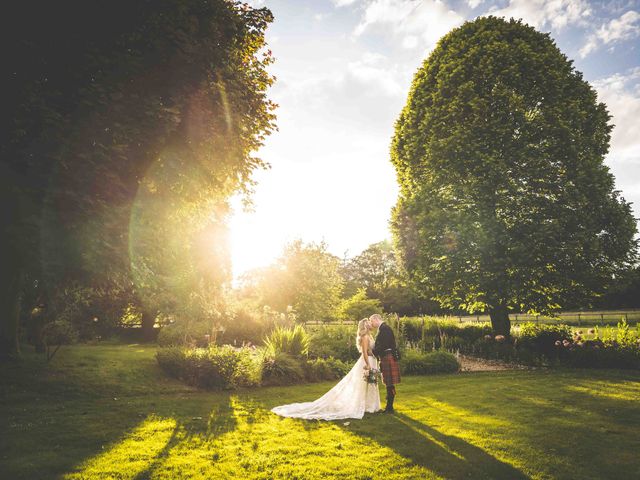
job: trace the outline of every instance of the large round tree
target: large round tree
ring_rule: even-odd
[[[602,162],[609,148],[611,117],[593,89],[548,36],[518,21],[487,17],[468,22],[445,35],[415,75],[406,104],[396,124],[391,154],[400,185],[400,195],[391,220],[397,248],[412,279],[445,307],[475,312],[488,310],[495,332],[509,334],[509,311],[549,313],[567,303],[593,298],[621,271],[629,267],[637,254],[636,225],[629,205],[615,189],[613,176]]]

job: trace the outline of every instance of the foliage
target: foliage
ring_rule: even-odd
[[[230,346],[202,348],[191,348],[175,346],[157,349],[156,358],[161,368],[169,375],[182,380],[191,385],[207,389],[229,389],[244,386],[252,386],[260,384],[262,374],[261,369],[262,365],[261,358],[252,349],[244,348],[236,349]]]
[[[281,257],[272,265],[266,268],[255,270],[245,275],[241,295],[245,298],[251,298],[260,305],[265,305],[279,312],[284,312],[291,308],[296,315],[297,321],[304,323],[311,321],[322,321],[335,318],[336,307],[340,304],[343,282],[340,272],[340,260],[327,251],[327,246],[324,242],[306,244],[298,240],[287,245]]]
[[[357,360],[360,354],[355,343],[356,329],[354,326],[348,326],[332,325],[328,326],[317,327],[311,330],[309,352],[309,356],[313,358],[326,358],[333,357],[347,363]]]
[[[211,335],[211,330],[208,324],[202,322],[196,323],[186,324],[180,320],[165,326],[160,329],[157,340],[158,345],[162,347],[195,345],[203,347],[207,345],[205,335]],[[209,340],[215,340],[211,338]]]
[[[224,331],[220,332],[216,338],[217,344],[226,344],[241,345],[245,343],[250,343],[254,345],[259,345],[263,339],[276,325],[276,320],[268,315],[262,315],[252,309],[244,307],[241,307],[234,310],[231,314],[231,318],[225,322],[225,326]]]
[[[45,325],[42,332],[43,340],[46,350],[46,354],[47,362],[51,360],[61,345],[68,345],[77,342],[78,338],[78,333],[77,331],[70,322],[63,320],[56,320]],[[52,352],[51,349],[53,346],[57,347]]]
[[[264,341],[264,345],[267,351],[271,354],[284,353],[296,357],[305,357],[308,355],[310,343],[310,336],[301,325],[297,325],[291,328],[281,327],[275,328]]]
[[[565,325],[553,325],[530,323],[520,325],[517,337],[519,347],[529,349],[543,355],[551,355],[556,349],[556,342],[570,341],[572,337],[572,332],[570,327]]]
[[[300,360],[286,353],[280,352],[274,353],[268,352],[263,358],[262,383],[265,385],[289,385],[303,382],[305,379],[305,373]]]
[[[28,0],[14,7],[2,44],[7,70],[12,72],[3,105],[0,175],[1,227],[0,271],[0,350],[15,353],[19,298],[25,277],[41,283],[47,304],[56,291],[69,285],[91,288],[107,285],[125,290],[142,312],[145,329],[151,329],[158,310],[195,319],[218,318],[224,313],[224,287],[230,276],[226,236],[227,199],[236,192],[250,192],[252,171],[267,166],[254,154],[275,127],[274,106],[265,95],[274,78],[265,69],[274,59],[265,47],[264,32],[273,15],[266,8],[258,9],[225,0],[169,0],[161,2],[97,1],[50,4]],[[102,311],[94,311],[92,316],[107,317]]]
[[[412,349],[407,349],[404,353],[400,361],[401,370],[403,374],[416,375],[420,375],[440,373],[453,373],[459,371],[460,365],[457,359],[453,354],[443,351],[435,351],[428,353],[424,353],[418,350]]]
[[[352,296],[342,301],[338,308],[337,317],[342,320],[358,321],[375,313],[379,313],[383,310],[379,299],[368,298],[365,288],[361,288]]]
[[[303,367],[306,380],[310,382],[329,380],[335,380],[343,378],[349,371],[351,367],[344,362],[338,359],[331,357],[325,358],[317,358],[308,360],[303,363]]]
[[[391,286],[398,278],[400,274],[397,262],[391,244],[387,240],[369,245],[365,250],[355,257],[349,260],[343,267],[343,274],[345,278],[345,287],[351,296],[356,293],[360,288],[365,288],[367,295],[371,298],[380,298],[385,290]]]
[[[416,345],[422,342],[427,345],[434,343],[436,350],[444,347],[443,342],[447,338],[451,338],[458,337],[470,343],[487,334],[491,333],[491,328],[485,324],[475,325],[477,324],[461,324],[452,320],[443,320],[431,317],[402,318],[405,341],[412,345]]]
[[[437,303],[426,298],[410,283],[390,242],[385,240],[368,246],[365,250],[358,255],[344,262],[341,271],[345,284],[345,293],[347,297],[354,295],[363,287],[368,298],[379,300],[383,310],[404,315],[410,315],[418,313],[441,313],[441,309]]]
[[[595,298],[615,276],[627,270],[637,257],[636,224],[629,205],[615,189],[613,176],[603,161],[609,147],[611,127],[610,116],[593,89],[549,37],[524,24],[488,16],[467,22],[445,35],[415,75],[407,103],[396,123],[391,155],[400,185],[400,194],[392,216],[392,230],[401,259],[413,282],[447,308],[490,312],[495,333],[509,335],[509,310],[550,313],[565,304]]]

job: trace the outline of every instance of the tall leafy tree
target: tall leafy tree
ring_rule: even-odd
[[[400,196],[393,212],[392,227],[397,247],[413,281],[445,307],[489,312],[495,332],[509,334],[509,311],[552,312],[571,299],[589,299],[599,294],[613,277],[628,268],[637,255],[636,224],[629,205],[615,189],[613,177],[602,161],[608,150],[612,125],[605,105],[598,101],[596,93],[548,35],[518,21],[487,17],[468,22],[444,36],[414,76],[407,103],[396,123],[391,155],[400,185]]]
[[[340,259],[327,251],[327,246],[324,242],[318,243],[305,243],[297,239],[286,246],[281,257],[271,266],[253,271],[246,275],[241,295],[247,299],[252,298],[261,307],[265,305],[280,312],[286,311],[288,307],[292,307],[298,320],[302,322],[328,320],[336,317],[343,289],[343,279],[340,273]]]
[[[425,297],[408,282],[407,274],[402,267],[391,243],[386,240],[370,245],[358,255],[345,261],[342,268],[342,275],[345,281],[344,295],[348,297],[359,294],[360,289],[364,288],[369,299],[379,300],[384,311],[397,313],[403,315],[413,315],[427,313],[442,313],[442,310],[436,302]]]
[[[195,237],[222,226],[228,195],[251,188],[251,172],[265,165],[254,153],[274,127],[273,104],[265,96],[273,79],[265,70],[272,57],[265,47],[264,32],[273,15],[266,9],[253,9],[242,3],[227,0],[81,1],[43,2],[29,0],[13,4],[3,17],[9,23],[2,28],[3,68],[10,85],[2,90],[3,106],[0,174],[3,211],[0,217],[2,231],[0,283],[0,350],[15,355],[19,297],[24,278],[36,278],[50,290],[70,282],[98,285],[121,281],[133,288],[137,297],[150,294],[149,281],[162,278],[154,270],[162,256],[165,268],[172,253],[194,260]],[[202,290],[216,291],[227,267],[225,261],[212,267],[209,260],[220,257],[216,252],[203,261],[217,272],[206,280],[217,282],[214,289],[202,286]],[[172,273],[171,285],[188,269],[197,274],[198,266],[193,263]],[[183,253],[168,251],[181,235],[186,246]],[[149,212],[165,208],[163,215],[153,216]],[[214,240],[213,250],[225,242]]]

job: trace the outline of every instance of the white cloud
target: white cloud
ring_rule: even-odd
[[[356,2],[358,0],[332,0],[332,3],[337,7],[341,7],[350,5]]]
[[[586,0],[510,0],[507,7],[500,9],[492,7],[489,12],[490,14],[507,18],[521,19],[525,22],[539,29],[549,25],[555,29],[560,29],[566,26],[575,24],[582,25],[586,25],[587,19],[591,16],[592,12]]]
[[[467,2],[470,8],[474,9],[478,6],[483,3],[483,0],[468,0]]]
[[[581,58],[583,58],[596,49],[602,44],[606,45],[634,38],[640,36],[640,13],[632,10],[625,13],[617,19],[613,19],[608,23],[602,25],[597,31],[590,35],[586,43],[580,51]]]
[[[405,92],[405,88],[401,85],[399,80],[400,76],[396,68],[388,65],[384,56],[376,53],[366,53],[362,59],[348,64],[348,71],[353,80],[369,88],[377,84],[385,96],[402,96]]]
[[[616,187],[621,190],[626,200],[632,202],[636,218],[640,216],[640,137],[638,133],[640,129],[640,67],[636,67],[623,74],[616,74],[592,83],[598,92],[599,100],[606,104],[610,113],[613,117],[612,122],[615,126],[612,133],[611,148],[606,161],[616,179]]]
[[[464,21],[463,17],[451,9],[441,0],[426,0],[418,2],[410,0],[369,0],[366,5],[363,16],[354,33],[357,37],[366,31],[375,27],[389,27],[394,34],[403,38],[402,45],[408,48],[418,46],[420,38],[423,44],[428,50],[432,49],[440,38],[454,27],[459,25]]]
[[[636,67],[624,74],[616,74],[592,83],[598,92],[599,100],[605,103],[613,117],[614,129],[612,133],[611,150],[611,156],[620,161],[640,161],[640,121],[640,67]]]

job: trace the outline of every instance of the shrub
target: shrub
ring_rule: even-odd
[[[564,347],[565,353],[564,358],[565,362],[569,365],[577,367],[594,368],[615,368],[640,369],[640,348],[626,347],[615,345],[607,345],[599,343],[596,341],[588,341],[579,346],[575,344],[568,347]]]
[[[305,377],[309,382],[328,380],[333,380],[341,378],[351,369],[346,363],[332,357],[326,358],[328,359],[318,358],[306,361],[303,365]]]
[[[281,327],[276,327],[264,341],[265,346],[267,351],[272,354],[283,353],[296,357],[300,357],[307,356],[309,351],[310,337],[301,325],[297,325],[293,328]]]
[[[353,363],[360,355],[355,344],[356,328],[353,326],[332,326],[318,327],[312,331],[310,339],[309,356],[313,358],[326,358],[333,357],[347,363]]]
[[[265,385],[288,385],[300,383],[305,379],[304,371],[300,360],[286,353],[280,352],[273,353],[269,352],[263,357],[262,376],[262,383]]]
[[[414,349],[408,349],[400,361],[401,370],[403,374],[418,375],[441,373],[451,373],[459,371],[460,365],[456,357],[450,353],[442,351],[436,351],[428,353],[423,353]]]
[[[490,359],[500,359],[508,361],[518,361],[518,353],[512,339],[506,339],[501,342],[496,341],[494,337],[490,334],[487,334],[473,342],[470,353],[475,356]]]
[[[177,346],[171,346],[169,347],[165,347],[158,349],[155,356],[158,363],[162,370],[168,375],[174,378],[181,379],[185,379],[187,370],[186,361],[187,356],[185,348]]]
[[[194,344],[198,346],[205,347],[205,335],[211,334],[211,327],[204,322],[195,322],[189,323],[179,320],[174,323],[161,327],[157,340],[158,345],[162,347],[181,346],[186,346]]]
[[[249,386],[258,385],[261,379],[262,362],[258,355],[250,349],[246,348],[237,349],[230,346],[201,348],[174,347],[160,348],[156,354],[156,359],[163,370],[169,375],[182,380],[191,385],[207,389],[229,389],[241,386]]]
[[[56,320],[45,325],[42,330],[42,337],[45,347],[47,362],[51,360],[60,347],[61,345],[70,344],[77,342],[79,336],[78,332],[71,323],[65,320]],[[51,346],[57,346],[52,352],[51,350]]]
[[[518,344],[519,348],[525,348],[546,356],[557,356],[555,352],[557,353],[556,342],[562,342],[565,340],[571,340],[572,336],[572,332],[570,327],[566,325],[540,324],[531,323],[523,323],[517,333]]]
[[[274,326],[274,321],[270,318],[265,318],[266,316],[247,308],[238,308],[232,315],[226,323],[226,329],[219,334],[217,340],[219,344],[226,344],[241,345],[249,342],[256,345],[260,344],[262,340]]]
[[[426,317],[424,318],[407,318],[401,319],[401,323],[404,334],[403,343],[408,343],[411,347],[426,351],[443,348],[452,351],[459,351],[465,353],[471,353],[473,349],[473,343],[487,334],[491,334],[491,326],[487,324],[475,325],[477,324],[462,324],[449,320],[442,320]]]

